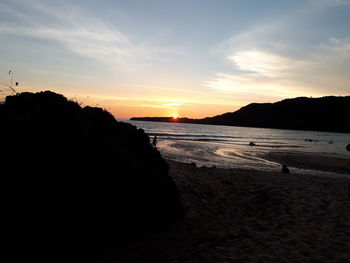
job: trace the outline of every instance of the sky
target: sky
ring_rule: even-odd
[[[127,0],[70,0],[0,0],[0,99],[12,93],[6,86],[18,81],[17,92],[52,90],[84,105],[103,107],[108,110],[118,119],[147,116],[174,116],[200,118],[234,111],[245,105],[255,102],[272,102],[300,96],[315,97],[331,95],[341,96],[350,95],[350,0],[255,0]]]

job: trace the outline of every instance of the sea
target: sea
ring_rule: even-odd
[[[150,136],[151,140],[157,135],[157,147],[164,158],[177,161],[189,163],[194,163],[198,166],[229,168],[256,169],[267,171],[281,171],[281,164],[264,158],[265,154],[271,152],[286,153],[299,153],[323,156],[347,158],[350,163],[350,152],[346,150],[346,146],[350,143],[350,133],[344,133],[325,132],[311,131],[303,131],[279,129],[258,128],[229,126],[210,125],[179,123],[153,122],[138,121],[125,121],[143,129]],[[327,176],[333,176],[350,177],[350,173],[322,171],[315,169],[288,167],[294,173]]]

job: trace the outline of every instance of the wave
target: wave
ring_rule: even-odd
[[[249,140],[241,141],[245,139],[243,138],[239,138],[235,137],[236,140],[228,139],[227,138],[222,136],[222,139],[218,138],[212,138],[211,136],[207,136],[207,138],[205,138],[197,136],[189,136],[185,135],[181,136],[160,136],[156,135],[161,139],[164,140],[177,141],[198,142],[205,142],[222,143],[232,145],[245,146],[249,146]],[[265,143],[261,144],[257,143],[252,147],[263,148],[305,148],[304,146],[300,145],[294,145],[288,144],[281,142],[268,142],[268,144]]]
[[[214,142],[233,143],[233,141],[219,139],[201,138],[179,138],[167,137],[163,137],[160,139],[175,141],[181,141],[198,142]]]
[[[253,138],[253,141],[259,143],[259,141],[263,142],[266,141],[270,144],[285,145],[279,147],[290,147],[285,143],[281,141],[271,141],[270,142],[271,138],[267,137],[250,138],[241,136],[213,135],[195,134],[173,133],[163,133],[149,132],[148,135],[152,137],[152,136],[156,136],[161,139],[173,140],[196,141],[220,142],[247,142],[249,143]],[[298,146],[289,146],[292,147],[300,147]],[[268,147],[275,147],[271,145],[272,146],[265,146]],[[299,140],[302,141],[304,140]]]
[[[146,133],[150,136],[167,137],[183,137],[206,138],[222,138],[235,139],[239,139],[243,137],[228,136],[212,135],[194,134],[183,134],[165,133],[154,133],[150,132],[152,133]]]
[[[259,147],[274,148],[305,148],[304,146],[300,145],[289,145],[283,144],[285,145],[256,145],[253,147]]]

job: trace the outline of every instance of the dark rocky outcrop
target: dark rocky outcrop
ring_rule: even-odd
[[[73,259],[86,261],[96,259],[102,255],[106,255],[111,247],[116,246],[141,233],[163,227],[181,219],[183,213],[176,186],[168,173],[168,165],[162,158],[157,149],[152,147],[149,138],[142,129],[138,129],[132,125],[116,121],[114,117],[103,109],[90,107],[81,107],[75,102],[67,100],[64,96],[47,91],[38,93],[25,93],[7,97],[5,103],[0,105],[1,167],[1,175],[3,190],[8,200],[3,216],[6,220],[7,240],[16,262],[22,257],[27,260],[32,257],[37,261],[41,259],[51,263],[54,259],[67,261]]]
[[[203,124],[222,125],[234,126],[257,127],[302,130],[331,131],[336,132],[350,132],[350,125],[346,120],[346,115],[349,111],[350,107],[350,96],[341,97],[329,96],[328,97],[314,98],[301,97],[297,98],[284,100],[274,103],[253,103],[243,107],[236,111],[202,119],[197,119],[179,118],[175,120],[171,118],[153,117],[155,118],[132,118],[132,120],[149,121],[169,121],[174,122]]]

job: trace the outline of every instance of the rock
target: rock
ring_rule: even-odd
[[[1,152],[2,183],[10,198],[7,212],[2,214],[8,222],[8,241],[15,246],[16,256],[25,255],[26,259],[32,257],[38,260],[39,256],[51,262],[51,257],[67,260],[72,257],[80,259],[98,257],[108,252],[108,249],[132,238],[139,233],[161,228],[181,219],[183,214],[176,185],[168,174],[168,166],[156,148],[152,147],[149,137],[143,131],[130,124],[119,122],[108,112],[99,108],[87,107],[83,108],[75,102],[70,101],[61,95],[48,91],[37,93],[23,93],[7,97],[5,103],[0,106],[0,120],[2,124],[0,134],[2,139]]]
[[[286,166],[288,165],[283,164],[282,167],[281,171],[284,173],[289,173],[290,172],[288,167]]]

